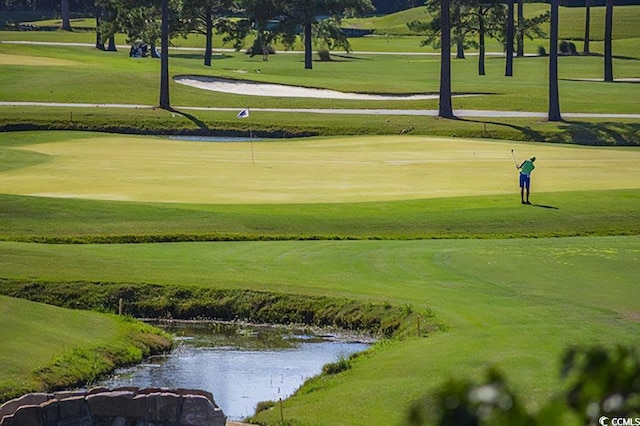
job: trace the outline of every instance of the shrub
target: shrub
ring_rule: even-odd
[[[351,362],[350,358],[346,358],[342,355],[339,360],[333,363],[329,363],[323,366],[322,371],[323,374],[330,375],[337,374],[341,372],[345,371],[351,368]]]
[[[577,55],[577,52],[576,47],[574,43],[564,40],[559,43],[559,53],[565,55]]]
[[[271,400],[267,400],[269,401],[261,401],[257,403],[255,410],[255,414],[268,410],[272,408],[276,405],[276,402]]]
[[[604,418],[634,419],[640,415],[640,355],[635,348],[623,347],[605,348],[595,346],[569,348],[562,359],[561,375],[565,381],[563,389],[535,414],[527,413],[517,395],[511,391],[505,378],[495,370],[487,370],[485,382],[477,383],[467,380],[451,380],[433,395],[413,404],[408,414],[406,424],[416,426],[429,424],[442,425],[557,425],[564,424],[563,420],[572,417],[578,420],[577,424],[605,424],[598,421]]]
[[[320,61],[332,61],[329,50],[325,49],[322,49],[318,51],[318,56],[319,54]]]
[[[541,56],[546,56],[547,54],[545,49],[544,46],[538,46],[538,55]]]
[[[251,47],[247,49],[247,54],[251,55],[252,56],[259,55],[263,55],[264,53],[261,45],[260,44],[260,40],[256,39]],[[275,47],[273,45],[269,44],[266,49],[267,50],[267,54],[271,55],[276,53]]]

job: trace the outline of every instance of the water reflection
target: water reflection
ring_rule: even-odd
[[[251,326],[247,327],[236,324],[175,322],[161,326],[177,336],[180,343],[178,349],[166,356],[153,358],[147,363],[118,371],[114,377],[98,384],[112,388],[122,386],[188,388],[208,390],[213,393],[215,400],[229,418],[237,420],[253,414],[257,402],[288,397],[307,379],[320,373],[323,365],[366,349],[369,343],[361,341],[350,341],[332,336],[320,336],[311,334],[306,330],[296,330],[280,328]]]

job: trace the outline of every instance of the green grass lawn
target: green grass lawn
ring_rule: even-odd
[[[639,149],[585,148],[540,144],[398,136],[323,138],[245,143],[204,143],[145,137],[91,134],[72,134],[71,140],[48,143],[36,143],[43,135],[26,133],[20,135],[25,145],[3,151],[8,155],[25,157],[25,150],[33,154],[31,167],[15,169],[0,176],[0,191],[7,194],[44,196],[58,198],[82,198],[131,201],[230,204],[350,202],[402,200],[513,193],[517,175],[511,152],[513,148],[521,161],[534,155],[539,158],[540,166],[535,178],[535,192],[577,191],[587,187],[593,190],[637,188],[640,177],[636,165],[640,159]],[[10,144],[17,143],[10,133],[2,138]],[[190,192],[183,191],[184,186],[190,186]]]
[[[598,148],[447,139],[368,137],[316,139],[254,143],[255,165],[251,163],[248,144],[220,144],[84,133],[54,132],[4,134],[0,152],[12,162],[0,172],[1,278],[56,283],[90,282],[143,283],[261,291],[360,300],[433,312],[445,329],[424,338],[388,341],[354,362],[354,368],[342,374],[314,379],[284,403],[285,417],[297,424],[402,424],[409,405],[451,377],[478,378],[489,365],[502,370],[532,411],[544,405],[559,388],[558,361],[564,350],[571,344],[638,345],[636,269],[639,250],[637,148]],[[521,157],[538,156],[534,192],[539,207],[519,205],[510,147]],[[326,189],[311,196],[286,181],[290,173]],[[145,236],[171,236],[160,243],[114,244],[118,237]],[[247,185],[243,196],[226,205],[216,197],[241,183]],[[273,187],[284,197],[279,204],[258,199],[261,191]],[[53,198],[32,196],[58,179],[64,181]],[[180,202],[183,193],[199,192],[199,185],[208,186],[210,194],[201,193],[202,201]],[[144,189],[154,196],[142,202],[116,200]],[[415,169],[439,170],[450,179],[416,177]],[[332,201],[335,183],[349,181],[351,190]],[[391,186],[374,197],[367,188],[372,181]],[[278,425],[279,412],[264,412],[258,420]],[[222,236],[235,241],[187,242],[178,237],[213,239]],[[227,183],[194,184],[217,176],[227,178]],[[52,241],[84,242],[85,244],[43,244],[26,241]],[[99,236],[111,244],[86,244]],[[581,188],[575,188],[574,177],[580,176]],[[426,191],[412,201],[413,191]],[[283,237],[303,240],[277,241]],[[242,167],[234,158],[242,155]]]
[[[422,6],[387,15],[361,18],[349,18],[344,20],[344,26],[349,27],[375,30],[377,35],[410,35],[411,33],[406,24],[415,20],[426,21],[428,17],[426,7]],[[613,39],[631,39],[640,37],[640,30],[636,24],[640,18],[640,6],[616,6],[614,10],[613,33]],[[580,7],[559,7],[559,38],[570,40],[583,40],[585,27],[585,9]],[[604,40],[605,6],[592,6],[590,20],[590,40]],[[524,3],[524,17],[529,18],[537,16],[549,10],[549,6],[543,3]],[[549,30],[549,22],[542,25],[543,30],[548,34]]]
[[[584,147],[538,143],[546,140],[607,145],[638,143],[638,120],[585,119],[553,124],[534,119],[445,120],[408,116],[287,114],[254,111],[246,121],[235,117],[238,108],[356,108],[437,109],[437,101],[346,101],[252,97],[208,92],[171,83],[172,105],[224,107],[232,110],[167,112],[149,109],[0,107],[0,124],[55,128],[183,131],[232,129],[243,135],[256,130],[332,135],[337,137],[216,144],[87,132],[5,132],[0,135],[0,278],[69,283],[76,281],[183,285],[353,299],[433,311],[445,329],[427,337],[386,341],[355,361],[351,371],[312,380],[284,404],[284,418],[298,425],[346,425],[403,424],[408,406],[450,378],[479,377],[489,365],[502,370],[531,411],[543,406],[559,389],[559,357],[570,344],[639,345],[637,269],[640,241],[638,148]],[[151,59],[130,59],[127,48],[111,54],[84,47],[0,44],[0,101],[16,101],[157,104],[159,63]],[[201,51],[171,50],[171,75],[196,74],[370,93],[437,92],[439,65],[437,56],[353,54],[314,64],[314,70],[304,72],[301,54],[276,54],[267,62],[237,52],[217,55],[211,68],[202,67]],[[120,333],[113,317],[68,311],[1,297],[2,338],[0,385],[17,391],[33,384],[33,371],[54,364],[45,353],[72,365],[67,352],[79,348],[83,356]],[[517,58],[514,78],[504,78],[504,58],[488,58],[486,77],[477,77],[475,57],[453,61],[453,90],[476,95],[454,99],[454,108],[546,111],[547,57]],[[638,113],[639,84],[588,82],[581,78],[602,78],[602,57],[560,57],[561,108],[564,112]],[[617,12],[614,71],[616,78],[640,78],[637,26],[623,24],[639,7]],[[355,51],[435,52],[419,46],[420,37],[375,36],[352,40]],[[536,154],[532,201],[539,206],[520,206],[511,148],[520,160]],[[92,32],[0,32],[0,39],[93,43]],[[563,37],[580,37],[582,9],[562,9]],[[257,419],[266,424],[279,424],[279,412],[265,412]],[[54,331],[42,318],[55,318],[66,327]],[[201,37],[177,42],[190,47],[204,46]],[[526,43],[528,53],[549,41],[535,40]],[[481,135],[483,141],[443,137]],[[441,137],[397,136],[404,131]],[[44,332],[54,333],[50,343],[41,343]],[[402,27],[397,15],[385,25]],[[592,52],[602,52],[602,42],[592,43]]]
[[[401,424],[407,405],[451,377],[477,377],[489,365],[503,370],[532,410],[542,406],[558,388],[558,358],[568,345],[580,343],[611,345],[618,343],[638,345],[635,275],[640,242],[636,236],[568,239],[523,239],[501,240],[261,242],[145,244],[123,245],[44,245],[7,242],[0,243],[4,277],[34,277],[54,281],[89,280],[119,282],[152,282],[167,285],[181,284],[363,299],[432,309],[448,329],[424,339],[395,342],[376,349],[347,373],[315,384],[313,393],[307,388],[285,404],[285,413],[300,424],[368,424],[383,420],[388,424]],[[274,412],[269,424],[278,423]]]
[[[115,53],[97,51],[91,47],[0,44],[0,66],[5,82],[0,89],[0,101],[19,101],[157,104],[159,63],[151,59],[133,59],[128,57],[128,48]],[[329,62],[315,61],[313,70],[303,70],[302,53],[272,55],[268,62],[239,53],[224,53],[215,57],[211,69],[202,65],[201,51],[171,50],[170,75],[202,75],[367,93],[437,93],[439,86],[439,59],[432,55],[373,55],[364,53],[336,56]],[[488,109],[544,112],[547,108],[547,57],[516,58],[513,78],[504,77],[504,57],[487,57],[487,76],[477,76],[477,58],[470,55],[466,60],[453,60],[453,91],[457,94],[475,94],[469,97],[454,97],[455,109]],[[344,133],[398,133],[411,127],[414,133],[458,135],[458,127],[464,132],[469,123],[444,122],[407,116],[386,118],[390,124],[387,128],[379,116],[294,116],[272,113],[255,113],[249,122],[240,124],[232,112],[197,112],[182,120],[186,125],[210,131],[220,128],[255,126],[254,130],[274,128],[274,124],[292,131],[330,134],[330,128]],[[583,57],[561,57],[559,67],[561,106],[562,112],[636,113],[640,85],[631,82],[611,84],[581,79],[601,79],[603,74],[603,60],[600,55]],[[188,87],[172,82],[170,86],[172,105],[238,108],[358,108],[437,109],[437,100],[411,101],[371,101],[254,97],[212,92]],[[614,74],[617,79],[638,77],[638,37],[632,30],[626,30],[614,40]],[[1,108],[4,123],[43,124],[53,122],[69,128],[69,108],[51,108],[45,112],[39,107]],[[420,48],[420,36],[398,37],[373,36],[351,40],[356,52],[387,51],[436,53],[430,48]],[[93,43],[91,32],[5,32],[0,32],[0,39]],[[510,139],[509,128],[540,128],[540,119],[500,119],[496,137]],[[147,111],[121,113],[113,112],[115,126],[147,128]],[[86,124],[87,128],[108,128],[109,122],[100,112],[82,111],[75,115],[79,125]],[[193,37],[187,40],[175,39],[176,46],[202,47],[204,41]],[[526,42],[527,52],[534,53],[539,45],[548,46],[546,39]],[[592,52],[603,53],[602,42],[592,42]],[[630,129],[623,139],[634,140],[637,129]],[[570,135],[566,128],[556,128],[554,132]],[[501,47],[494,43],[489,49],[500,53]],[[566,22],[579,22],[578,15]],[[172,126],[183,126],[176,119]],[[608,124],[603,134],[612,131]],[[633,15],[638,7],[628,9]],[[484,120],[490,126],[494,120]]]
[[[4,343],[0,356],[3,367],[2,381],[21,381],[33,371],[35,366],[41,366],[51,361],[52,353],[68,351],[76,346],[102,344],[116,338],[118,334],[118,322],[115,317],[109,317],[90,312],[67,310],[47,305],[38,304],[19,299],[0,297],[1,320],[0,335]]]
[[[32,46],[0,44],[0,69],[4,69],[5,83],[0,91],[0,99],[4,101],[25,101],[123,103],[153,105],[157,103],[159,62],[150,58],[134,59],[128,57],[128,52],[106,53],[86,47],[60,46]],[[212,68],[202,66],[200,54],[177,51],[172,53],[170,69],[172,75],[196,74],[320,88],[351,92],[404,94],[413,93],[434,93],[438,91],[439,59],[431,56],[371,55],[360,54],[330,62],[316,62],[313,71],[302,72],[301,54],[273,55],[268,63],[241,53],[232,53],[214,61]],[[517,59],[513,78],[504,77],[504,59],[487,58],[487,76],[477,76],[477,59],[470,56],[468,60],[453,60],[453,90],[457,93],[476,93],[476,97],[454,98],[454,108],[538,111],[546,111],[547,57],[530,57]],[[577,78],[598,78],[602,76],[602,57],[560,57],[561,103],[565,112],[588,112],[633,113],[638,93],[637,84],[629,83],[609,84],[581,81]],[[255,97],[212,92],[184,86],[174,82],[170,85],[173,105],[257,107],[434,109],[438,101],[366,101]],[[615,78],[638,77],[637,53],[618,52],[631,59],[617,58],[614,63]],[[585,96],[589,97],[590,103],[584,103]]]
[[[84,383],[108,372],[118,365],[124,365],[142,361],[152,352],[169,349],[169,341],[155,334],[152,327],[117,316],[77,310],[71,310],[9,297],[0,296],[0,338],[3,342],[0,351],[0,361],[3,367],[0,376],[0,400],[21,395],[26,392],[56,390],[63,386],[73,386]]]

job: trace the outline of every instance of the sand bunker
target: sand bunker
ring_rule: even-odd
[[[202,89],[233,94],[257,96],[274,97],[315,98],[357,100],[414,100],[437,99],[438,94],[422,94],[400,95],[376,94],[351,93],[322,89],[318,89],[284,85],[263,83],[248,81],[231,80],[212,77],[198,76],[182,76],[174,78],[176,82],[182,84]]]

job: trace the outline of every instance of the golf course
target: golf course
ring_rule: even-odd
[[[454,110],[492,111],[497,115],[446,120],[433,116],[387,113],[363,114],[361,110],[414,111],[437,109],[438,99],[400,100],[397,95],[438,93],[439,58],[414,35],[352,39],[353,51],[303,71],[300,51],[271,55],[269,61],[232,51],[215,38],[217,54],[210,69],[201,64],[201,37],[175,38],[170,55],[172,77],[192,75],[349,92],[390,95],[392,99],[370,100],[256,96],[212,91],[170,82],[173,110],[157,109],[159,62],[150,58],[129,58],[127,48],[107,53],[90,47],[93,32],[0,32],[0,218],[0,402],[30,392],[72,388],[88,384],[119,366],[142,362],[148,355],[172,349],[170,337],[133,317],[192,317],[333,326],[374,334],[379,340],[367,351],[349,359],[349,369],[312,378],[278,408],[261,411],[247,421],[271,425],[406,425],[410,409],[421,400],[428,411],[438,411],[433,395],[451,380],[484,381],[489,368],[500,372],[528,413],[537,413],[560,396],[567,385],[561,376],[563,354],[574,346],[640,348],[640,288],[640,138],[640,83],[639,30],[621,18],[614,43],[616,83],[603,83],[601,55],[559,57],[561,105],[565,113],[592,115],[555,123],[533,116],[506,116],[498,112],[546,112],[548,58],[533,54],[546,39],[527,41],[528,56],[515,59],[515,77],[504,77],[504,54],[487,58],[487,75],[479,78],[475,56],[453,61]],[[535,155],[529,206],[521,204],[517,166]],[[578,39],[582,8],[561,8],[566,38]],[[565,410],[556,424],[582,424],[581,415]],[[315,110],[360,110],[357,114],[322,113]],[[640,6],[624,6],[627,15],[640,16]],[[246,119],[236,114],[246,107],[251,113]],[[360,25],[384,25],[377,21],[361,20]],[[532,14],[544,5],[526,4]]]

